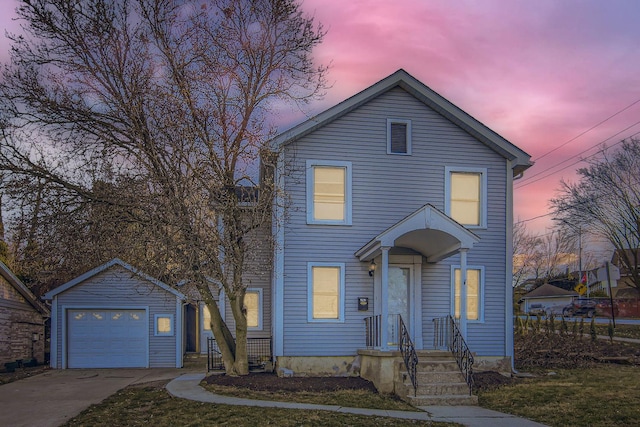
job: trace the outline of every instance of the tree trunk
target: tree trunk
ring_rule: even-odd
[[[235,372],[239,375],[244,375],[249,374],[247,346],[247,324],[246,311],[244,308],[244,289],[242,293],[234,298],[230,299],[230,303],[233,315],[236,322],[236,350],[234,368]]]

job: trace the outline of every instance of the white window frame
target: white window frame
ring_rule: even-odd
[[[307,224],[334,225],[352,225],[352,166],[351,162],[339,161],[306,160],[306,196]],[[314,167],[332,167],[345,169],[345,205],[344,220],[319,220],[314,218]]]
[[[451,175],[454,173],[480,174],[480,218],[479,225],[471,224],[460,224],[467,228],[472,229],[487,229],[487,207],[488,203],[487,180],[487,168],[459,167],[453,167],[447,166],[445,169],[445,213],[451,218]]]
[[[387,154],[392,155],[410,156],[412,153],[412,141],[411,137],[412,133],[411,124],[411,120],[401,119],[387,119]],[[391,128],[392,124],[406,124],[406,146],[407,152],[403,153],[392,152],[391,147]]]
[[[154,314],[154,336],[174,336],[175,333],[174,316],[173,314]],[[158,328],[158,319],[168,318],[170,321],[170,325],[171,327],[169,332],[160,332]]]
[[[467,319],[466,323],[484,323],[484,311],[485,279],[485,270],[484,266],[475,266],[469,265],[467,267],[467,271],[474,270],[479,270],[478,301],[478,319]],[[461,269],[461,265],[451,265],[451,303],[450,312],[452,317],[455,318],[455,271]]]
[[[258,319],[258,326],[248,326],[248,330],[259,331],[263,330],[263,288],[247,288],[245,293],[258,293],[258,305],[257,309],[258,313],[257,315]]]
[[[315,323],[344,323],[345,299],[345,263],[310,262],[307,265],[307,283],[308,287],[307,291],[308,299],[307,303],[308,311],[308,322]],[[338,317],[329,319],[323,318],[313,318],[313,267],[328,267],[339,268],[339,276],[338,309]]]

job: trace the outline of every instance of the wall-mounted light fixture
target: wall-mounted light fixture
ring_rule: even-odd
[[[372,260],[369,266],[369,268],[368,272],[370,277],[373,277],[376,269],[376,265],[374,261],[375,260]]]

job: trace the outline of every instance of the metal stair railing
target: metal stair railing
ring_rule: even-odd
[[[434,325],[434,348],[441,348],[446,347],[453,354],[459,368],[464,377],[466,382],[469,387],[469,395],[472,395],[473,383],[473,369],[474,359],[472,354],[462,335],[458,326],[452,316],[450,315],[445,317],[433,319]]]

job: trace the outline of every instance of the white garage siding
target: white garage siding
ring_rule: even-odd
[[[148,361],[147,349],[149,325],[148,316],[146,310],[137,310],[73,309],[67,311],[67,367],[72,368],[102,368],[147,367]]]
[[[80,367],[181,367],[183,350],[182,333],[182,301],[184,296],[166,285],[146,276],[119,260],[114,260],[54,290],[45,296],[52,299],[51,367],[60,369]],[[173,320],[173,334],[155,336],[154,315],[169,315]],[[86,313],[84,319],[74,319],[82,313]],[[142,315],[142,320],[134,318]]]

